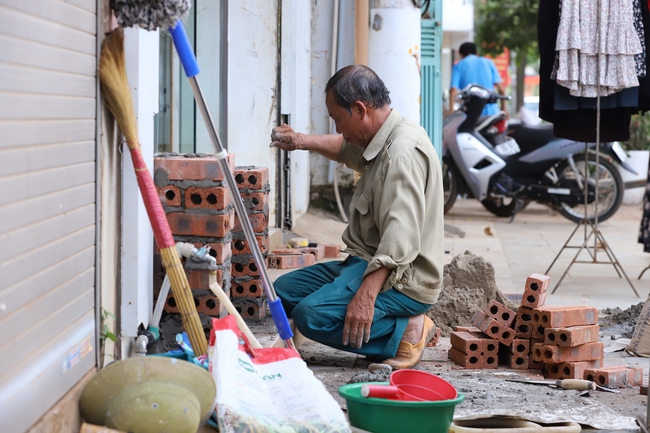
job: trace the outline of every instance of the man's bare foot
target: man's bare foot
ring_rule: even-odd
[[[427,343],[436,334],[436,327],[430,318],[423,315],[419,315],[410,317],[404,334],[397,349],[395,357],[383,361],[383,363],[389,365],[394,369],[412,368],[420,361]]]
[[[422,339],[422,335],[424,323],[424,314],[419,315],[410,317],[408,323],[401,341],[406,342],[413,344],[417,343]]]

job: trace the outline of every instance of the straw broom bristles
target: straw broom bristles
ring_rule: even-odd
[[[123,31],[118,28],[105,37],[102,45],[99,69],[100,86],[103,99],[115,118],[122,133],[125,137],[129,148],[135,147],[139,141],[136,120],[126,72],[123,44]]]
[[[102,45],[99,70],[100,86],[103,98],[116,120],[120,129],[125,137],[131,153],[139,187],[160,252],[162,261],[171,282],[171,288],[195,354],[199,356],[207,353],[207,342],[196,309],[187,278],[182,266],[164,211],[151,176],[148,171],[140,150],[136,119],[126,73],[124,55],[122,30],[118,28],[106,37]]]

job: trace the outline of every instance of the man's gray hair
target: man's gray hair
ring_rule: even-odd
[[[331,90],[336,103],[351,113],[351,108],[354,102],[361,101],[370,108],[381,108],[391,103],[388,90],[383,82],[373,70],[363,65],[351,65],[343,68],[330,78],[325,88],[326,95]]]

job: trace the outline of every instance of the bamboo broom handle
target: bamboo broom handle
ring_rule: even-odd
[[[138,184],[145,207],[153,230],[154,236],[160,249],[176,246],[170,228],[151,175],[149,172],[143,157],[139,143],[126,142],[129,147]]]

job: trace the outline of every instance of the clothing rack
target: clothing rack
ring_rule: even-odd
[[[596,197],[594,203],[595,207],[593,223],[587,216],[589,187],[588,176],[589,171],[588,150],[588,143],[585,143],[585,164],[583,180],[585,207],[584,218],[580,221],[556,256],[546,272],[547,275],[563,251],[570,248],[578,248],[577,252],[556,284],[551,293],[554,294],[573,265],[577,263],[588,264],[612,264],[620,278],[625,278],[637,297],[640,296],[607,242],[602,232],[598,227],[598,184],[600,173],[600,116],[601,112],[600,99],[601,92],[600,67],[601,54],[600,49],[600,30],[597,34],[598,47],[597,60],[598,68],[596,69],[597,93],[596,126],[596,160],[595,189]],[[583,227],[583,242],[579,245],[568,245],[581,227]],[[585,250],[592,260],[579,260],[579,256]],[[599,260],[598,255],[599,250],[603,250],[609,260]],[[598,1],[598,11],[602,4]],[[578,180],[579,173],[575,173]],[[589,242],[593,239],[593,245]]]

